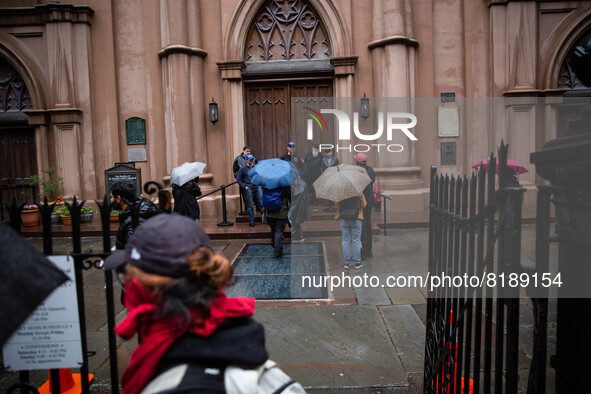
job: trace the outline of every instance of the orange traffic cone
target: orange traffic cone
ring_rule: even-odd
[[[79,374],[72,374],[71,370],[66,368],[67,369],[59,369],[60,390],[60,394],[79,394],[82,392],[81,375]],[[49,373],[49,380],[44,383],[38,390],[40,394],[53,394],[52,389],[52,380],[51,373]],[[89,374],[88,377],[90,383],[93,380],[94,376],[93,374]]]

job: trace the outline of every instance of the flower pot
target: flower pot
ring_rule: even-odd
[[[68,216],[60,215],[62,223],[62,224],[66,225],[70,225],[72,224],[72,220],[71,216]]]
[[[115,215],[110,215],[110,222],[118,222],[119,220],[119,215],[117,214]]]
[[[81,213],[81,217],[80,215],[81,221],[83,223],[88,223],[92,222],[94,215],[94,213],[92,212],[84,212],[86,213]]]
[[[59,223],[60,215],[56,213],[52,213],[51,216],[51,224],[55,224]]]
[[[23,210],[21,214],[21,218],[23,226],[27,227],[36,226],[40,225],[40,213],[39,209],[36,209],[32,210]]]

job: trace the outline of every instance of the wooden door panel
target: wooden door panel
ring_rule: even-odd
[[[36,147],[33,128],[8,128],[0,129],[0,188],[5,188],[13,186],[26,186],[28,176],[37,174],[37,166]],[[19,203],[27,201],[29,203],[33,201],[32,189],[15,189],[11,190],[2,190],[2,201],[9,204],[13,198]]]
[[[303,82],[284,81],[280,82],[256,83],[245,83],[245,138],[246,144],[251,146],[254,155],[260,159],[267,159],[281,156],[285,153],[287,143],[292,140],[296,142],[297,149],[302,156],[311,148],[312,142],[307,142],[305,127],[306,123],[305,114],[299,112],[294,114],[291,113],[291,98],[296,97],[304,97],[308,98],[325,97],[332,99],[332,81],[309,81]],[[329,143],[330,138],[325,130],[324,135],[317,142]],[[292,129],[292,123],[298,131]]]

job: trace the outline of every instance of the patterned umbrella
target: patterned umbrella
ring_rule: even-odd
[[[317,197],[330,200],[335,202],[339,202],[348,198],[361,195],[364,189],[371,181],[366,171],[363,167],[345,164],[327,168],[324,172],[313,184]]]

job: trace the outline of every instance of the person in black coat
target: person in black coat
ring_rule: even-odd
[[[198,202],[196,198],[202,195],[201,189],[198,185],[198,178],[193,179],[181,186],[174,184],[172,186],[174,200],[174,207],[173,212],[183,215],[195,220],[200,218],[200,210]]]
[[[316,204],[316,198],[313,186],[313,184],[316,180],[322,173],[322,165],[323,157],[319,150],[319,144],[315,143],[313,145],[312,152],[308,152],[305,157],[304,160],[306,170],[305,174],[301,174],[306,182],[310,200],[312,204]]]
[[[145,198],[140,197],[136,197],[136,192],[133,184],[128,181],[116,181],[110,189],[112,209],[119,210],[119,227],[116,236],[116,249],[120,250],[125,248],[127,242],[137,227],[149,218],[160,213],[156,205],[151,201]],[[137,211],[137,222],[133,217]]]
[[[372,167],[367,164],[367,156],[363,153],[359,153],[354,156],[357,165],[363,167],[366,171],[371,180],[371,182],[367,185],[363,191],[363,194],[367,203],[364,209],[361,240],[362,244],[361,258],[364,260],[373,257],[372,248],[372,236],[371,215],[375,200],[373,192],[373,185],[375,181],[375,173]]]

